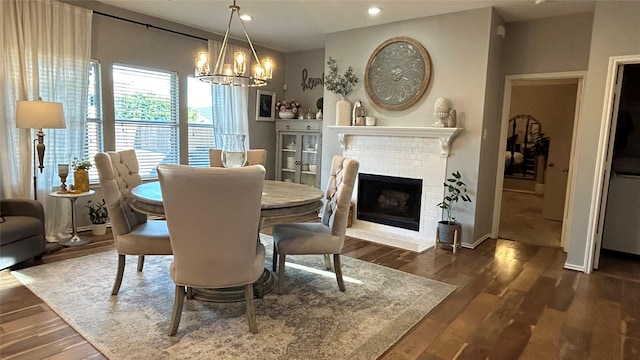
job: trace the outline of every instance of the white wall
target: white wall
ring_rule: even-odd
[[[378,126],[429,126],[434,123],[433,107],[437,97],[447,98],[451,107],[457,109],[458,125],[465,130],[454,140],[449,160],[448,173],[459,170],[468,184],[468,190],[474,200],[476,199],[482,128],[484,116],[489,47],[492,22],[492,9],[481,9],[437,16],[328,34],[326,38],[325,57],[331,56],[337,60],[341,74],[351,65],[360,80],[350,97],[349,101],[361,100],[368,114],[377,117]],[[390,38],[403,35],[415,39],[423,45],[431,56],[432,68],[431,82],[422,98],[413,106],[403,111],[392,111],[375,108],[367,98],[363,79],[368,58],[378,45]],[[325,127],[335,124],[335,106],[338,96],[325,90],[325,115],[323,137],[323,163],[328,164],[333,156],[341,153],[336,134]],[[463,243],[471,244],[475,242],[474,225],[477,202],[465,203],[459,210],[457,219],[464,224]],[[329,175],[329,169],[323,166],[322,172],[323,188]]]
[[[499,138],[501,126],[501,108],[504,78],[502,73],[503,65],[503,53],[505,38],[497,36],[497,26],[504,26],[502,18],[493,10],[489,30],[489,46],[487,56],[486,82],[480,151],[477,186],[478,191],[474,200],[476,204],[475,223],[473,239],[477,242],[490,237],[496,184],[496,175],[497,170]]]
[[[324,70],[324,59],[325,53],[324,49],[317,49],[308,51],[290,53],[286,55],[285,83],[288,89],[285,92],[284,96],[288,99],[296,99],[305,108],[310,108],[315,114],[317,111],[316,102],[318,98],[323,97],[324,89],[322,83],[310,88],[302,86],[302,73],[305,68],[307,71],[307,79],[312,78],[319,79],[323,78]]]
[[[586,70],[588,65],[593,18],[592,12],[583,14],[561,16],[537,20],[518,22],[506,24],[506,32],[504,54],[504,75]]]
[[[585,86],[581,124],[578,134],[577,155],[575,160],[576,182],[575,186],[574,211],[571,215],[571,224],[566,265],[572,268],[587,270],[585,259],[591,250],[588,246],[588,236],[590,212],[592,207],[591,198],[594,188],[595,159],[597,154],[601,123],[603,119],[603,111],[609,58],[613,56],[640,54],[640,2],[606,2],[596,2],[596,8],[593,24],[588,69]]]

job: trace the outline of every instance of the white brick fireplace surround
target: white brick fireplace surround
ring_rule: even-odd
[[[410,178],[422,180],[422,192],[419,227],[418,231],[411,230],[354,219],[353,226],[347,229],[347,235],[387,245],[418,252],[424,251],[435,244],[435,231],[442,211],[436,206],[442,199],[444,189],[443,184],[446,178],[447,160],[450,142],[463,129],[455,128],[368,126],[327,126],[339,136],[344,156],[356,159],[360,162],[360,173]],[[357,182],[352,201],[357,202]]]

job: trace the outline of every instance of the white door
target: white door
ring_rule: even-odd
[[[543,132],[549,135],[550,139],[549,155],[547,161],[547,166],[545,174],[544,196],[543,207],[543,217],[547,219],[558,221],[563,221],[570,161],[572,140],[572,134],[574,125],[577,84],[567,86],[566,94],[557,105],[555,115],[551,126]]]
[[[609,132],[607,137],[607,141],[604,145],[606,150],[604,157],[602,173],[602,179],[600,191],[601,195],[600,198],[599,211],[597,219],[597,229],[594,239],[595,245],[593,261],[593,268],[598,270],[604,229],[604,223],[607,205],[611,168],[617,123],[617,116],[619,109],[620,95],[622,87],[622,81],[624,73],[624,65],[618,65],[612,79],[613,83],[612,87],[610,112],[608,114]]]

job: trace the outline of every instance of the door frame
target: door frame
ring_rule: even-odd
[[[581,116],[584,79],[586,75],[586,71],[573,71],[569,72],[560,72],[527,74],[509,75],[505,76],[505,81],[502,108],[502,118],[501,122],[498,155],[498,163],[496,177],[496,186],[494,196],[493,219],[491,237],[498,238],[501,209],[502,193],[504,181],[504,171],[505,161],[504,150],[506,146],[508,130],[508,126],[512,89],[515,82],[530,80],[555,80],[574,79],[578,80],[573,128],[572,133],[571,148],[565,205],[563,215],[563,221],[561,235],[561,247],[566,251],[568,245],[567,241],[570,237],[570,215],[573,210],[573,191],[575,182],[574,157],[577,146],[577,133],[579,126]]]
[[[612,110],[616,103],[616,98],[615,94],[617,85],[618,70],[620,66],[624,65],[640,63],[640,53],[635,55],[615,56],[609,58],[607,79],[605,87],[605,95],[598,147],[592,197],[588,223],[587,242],[585,249],[584,270],[587,273],[591,273],[593,269],[597,268],[600,255],[602,235],[602,222],[598,220],[605,215],[606,209],[603,202],[605,187],[605,182],[608,186],[608,179],[605,179],[605,175],[610,171],[610,164],[607,159],[607,154],[610,144],[611,130],[613,122],[613,117]]]

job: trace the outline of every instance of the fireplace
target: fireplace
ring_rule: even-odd
[[[357,219],[406,229],[418,231],[420,223],[420,214],[422,191],[422,179],[417,179],[360,173],[359,177],[357,197]]]
[[[360,181],[356,185],[352,199],[360,213],[355,214],[351,227],[347,229],[347,235],[370,241],[413,251],[420,252],[434,245],[436,228],[441,216],[441,209],[436,206],[443,198],[443,184],[447,170],[447,160],[451,139],[463,129],[446,128],[379,126],[327,126],[337,132],[344,156],[358,160],[360,164],[359,170],[364,179],[371,174],[383,176],[386,180],[401,178],[418,181],[418,189],[414,195],[407,196],[396,192],[395,188],[388,189],[381,200],[382,192],[358,198],[358,194],[370,191],[360,189]],[[410,223],[409,228],[398,227],[396,223],[389,225],[376,218],[362,219],[370,215],[364,202],[376,200],[372,206],[377,206],[379,200],[385,203],[395,203],[402,202],[404,198],[412,198],[412,210],[401,213],[402,223]],[[396,221],[398,216],[393,213],[386,217]],[[396,186],[393,181],[385,181],[386,186]]]

